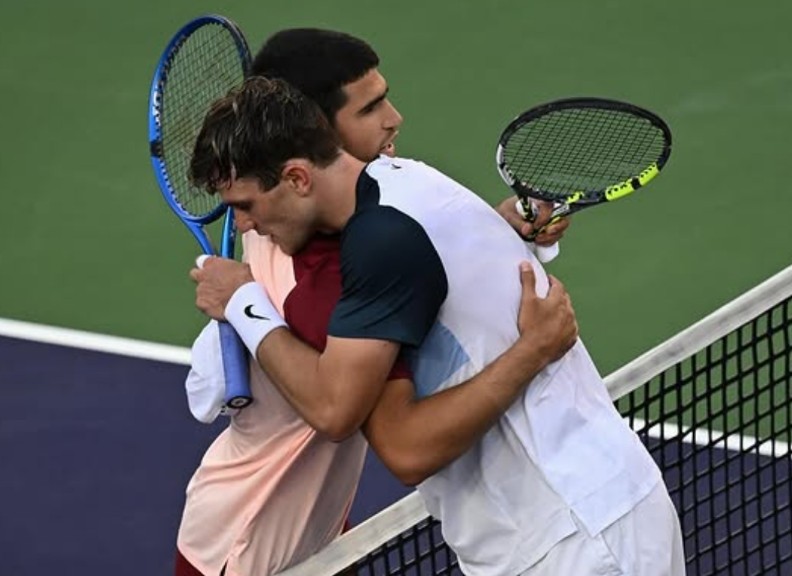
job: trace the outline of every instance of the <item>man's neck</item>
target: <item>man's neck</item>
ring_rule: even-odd
[[[319,220],[321,224],[320,231],[327,233],[336,233],[342,231],[355,211],[356,205],[356,190],[358,179],[366,164],[343,151],[341,155],[334,163],[316,174],[316,186],[321,199]]]

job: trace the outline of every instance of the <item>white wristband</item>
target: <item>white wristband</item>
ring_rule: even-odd
[[[548,263],[557,257],[560,251],[559,243],[557,243],[547,246],[540,246],[533,243],[527,243],[537,258],[542,263]]]
[[[243,285],[234,292],[225,309],[225,316],[228,322],[233,326],[245,345],[255,357],[259,345],[262,341],[272,330],[287,325],[280,315],[261,286],[252,281]]]

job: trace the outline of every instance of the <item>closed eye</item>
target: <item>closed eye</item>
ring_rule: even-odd
[[[370,101],[364,106],[359,110],[358,115],[366,115],[374,111],[378,106],[382,104],[386,98],[388,93],[387,88],[384,93],[378,96]]]
[[[235,202],[226,204],[235,211],[245,212],[249,212],[253,205],[249,202]]]

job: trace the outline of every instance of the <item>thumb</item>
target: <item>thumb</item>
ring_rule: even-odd
[[[528,296],[535,296],[536,294],[535,290],[536,280],[535,272],[531,264],[527,261],[522,261],[520,264],[520,274],[523,291],[523,297]]]

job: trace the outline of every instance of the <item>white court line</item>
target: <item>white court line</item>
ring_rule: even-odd
[[[45,325],[0,318],[0,336],[4,336],[24,340],[107,353],[124,356],[184,365],[190,365],[190,349],[182,347],[125,338]]]
[[[0,318],[0,335],[20,339],[75,348],[190,366],[190,350],[187,348],[57,327]],[[682,434],[692,437],[692,441],[702,447],[711,443],[710,437],[719,433],[704,429],[697,429],[692,432],[690,427],[680,427],[672,423],[658,423],[649,428],[648,435],[653,438],[662,439],[672,438]],[[730,435],[722,436],[712,443],[712,447],[740,451],[751,448],[757,444],[757,439],[750,436]],[[789,453],[789,444],[767,439],[758,448],[758,454],[771,457]],[[646,424],[641,419],[635,419],[634,428],[640,429]]]
[[[781,441],[769,439],[761,441],[752,436],[732,434],[727,436],[721,431],[681,426],[669,422],[653,424],[647,431],[648,436],[655,439],[666,440],[682,436],[686,443],[693,444],[700,446],[742,453],[757,454],[768,457],[775,458],[790,456],[790,443]],[[642,430],[645,426],[645,421],[637,418],[633,422],[633,430]]]

